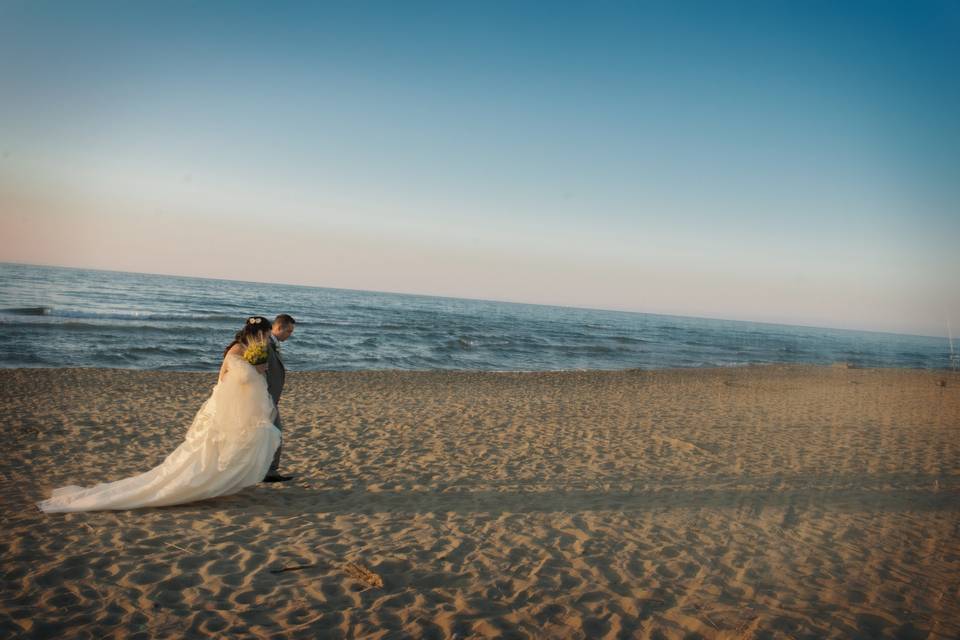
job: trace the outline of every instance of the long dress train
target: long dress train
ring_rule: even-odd
[[[228,355],[226,373],[197,413],[183,441],[159,466],[139,475],[86,488],[72,485],[53,490],[52,497],[36,504],[45,512],[116,510],[174,505],[235,493],[262,480],[268,470],[281,438],[280,431],[272,424],[273,404],[268,393],[265,378],[240,356]]]

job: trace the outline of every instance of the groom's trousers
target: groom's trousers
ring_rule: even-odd
[[[275,405],[276,415],[275,413],[274,424],[277,429],[281,431],[281,442],[278,446],[274,455],[274,457],[268,471],[268,475],[278,473],[282,444],[282,425],[278,407]]]

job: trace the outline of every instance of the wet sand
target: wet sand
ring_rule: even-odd
[[[292,372],[281,407],[285,428],[283,471],[298,474],[292,483],[255,486],[233,496],[187,505],[134,511],[43,515],[34,505],[55,487],[113,480],[147,470],[177,446],[217,374],[77,369],[0,370],[3,428],[0,637],[113,637],[428,638],[432,637],[659,638],[956,638],[960,627],[960,373],[797,366],[769,366],[717,370],[531,373],[415,372]],[[383,580],[383,587],[369,586],[349,563],[368,568]]]

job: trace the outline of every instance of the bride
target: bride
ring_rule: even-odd
[[[251,317],[225,351],[218,382],[196,415],[183,441],[159,466],[139,475],[87,488],[72,486],[55,489],[50,498],[37,504],[45,512],[116,510],[173,505],[235,493],[262,480],[267,472],[282,436],[273,423],[273,404],[268,393],[264,375],[267,364],[253,366],[242,357],[247,344],[254,340],[268,341],[271,324],[265,317]]]

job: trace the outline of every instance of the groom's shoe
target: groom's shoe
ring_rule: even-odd
[[[269,473],[261,482],[285,482],[293,479],[293,476],[288,476],[282,475],[278,473]]]

